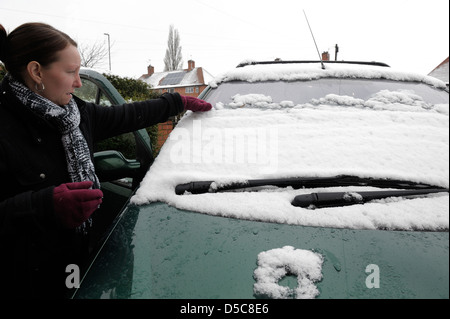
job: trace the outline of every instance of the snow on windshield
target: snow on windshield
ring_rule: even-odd
[[[449,229],[449,202],[448,193],[441,193],[413,199],[391,198],[375,201],[361,205],[315,209],[298,208],[291,205],[294,196],[316,192],[353,192],[377,190],[372,187],[336,187],[309,189],[300,189],[267,187],[254,191],[243,191],[212,193],[197,195],[175,195],[175,185],[196,181],[215,181],[217,185],[263,178],[322,177],[349,175],[364,177],[398,179],[429,184],[449,188],[449,105],[429,105],[411,91],[381,91],[365,101],[347,96],[329,95],[298,105],[290,101],[274,101],[264,94],[234,95],[229,103],[218,102],[211,111],[203,114],[188,112],[173,131],[132,199],[132,203],[139,205],[157,201],[165,202],[178,208],[207,214],[253,220],[300,225],[363,229],[385,229],[430,230]]]

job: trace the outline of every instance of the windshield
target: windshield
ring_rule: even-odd
[[[329,94],[333,94],[341,96],[348,96],[357,99],[367,100],[382,91],[407,91],[421,97],[423,101],[429,104],[449,104],[449,94],[443,90],[437,89],[422,83],[416,82],[403,82],[387,80],[359,79],[346,79],[324,78],[311,81],[278,81],[256,82],[237,81],[222,83],[219,88],[211,89],[204,98],[214,105],[219,102],[227,104],[232,102],[232,97],[238,94],[242,95],[251,94],[261,94],[271,97],[273,102],[291,101],[295,104],[299,104],[308,103],[317,99],[323,98]]]
[[[257,191],[248,190],[219,192],[214,190],[229,189],[229,185],[247,185],[250,181],[288,179],[294,178],[319,179],[341,176],[426,184],[439,188],[448,188],[449,133],[448,128],[448,93],[419,82],[404,82],[388,80],[327,77],[308,81],[221,82],[201,97],[214,105],[210,113],[187,112],[172,132],[131,202],[138,205],[161,201],[180,209],[235,218],[300,225],[363,229],[409,229],[448,230],[448,193],[430,194],[407,200],[400,197],[384,198],[359,205],[320,208],[313,211],[290,204],[297,196],[318,193],[355,193],[381,190],[380,185],[368,185],[359,181],[350,185],[340,183],[329,185],[304,185],[299,188],[290,185],[270,187],[259,185]],[[179,185],[202,182],[207,180],[205,193],[188,190],[192,195],[184,196],[185,192]]]

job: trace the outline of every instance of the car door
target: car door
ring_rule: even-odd
[[[94,214],[93,235],[91,247],[92,252],[96,251],[114,224],[114,220],[119,216],[127,202],[142,179],[153,161],[150,138],[145,128],[137,131],[124,134],[98,142],[94,147],[94,163],[104,196],[102,205]],[[82,83],[82,87],[76,90],[75,95],[86,101],[108,107],[127,103],[114,87],[104,76],[93,70],[87,69],[80,69],[80,76]]]

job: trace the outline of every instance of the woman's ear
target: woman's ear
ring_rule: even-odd
[[[42,83],[42,66],[36,61],[32,61],[28,63],[27,67],[27,71],[28,75],[33,81],[33,82],[38,84]]]

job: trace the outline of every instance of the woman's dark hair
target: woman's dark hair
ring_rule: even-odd
[[[77,43],[66,34],[47,24],[41,23],[24,23],[8,34],[0,23],[0,59],[5,65],[6,70],[15,78],[23,81],[22,75],[30,61],[37,61],[44,67],[58,60],[57,53],[65,48],[70,44],[77,47]]]

